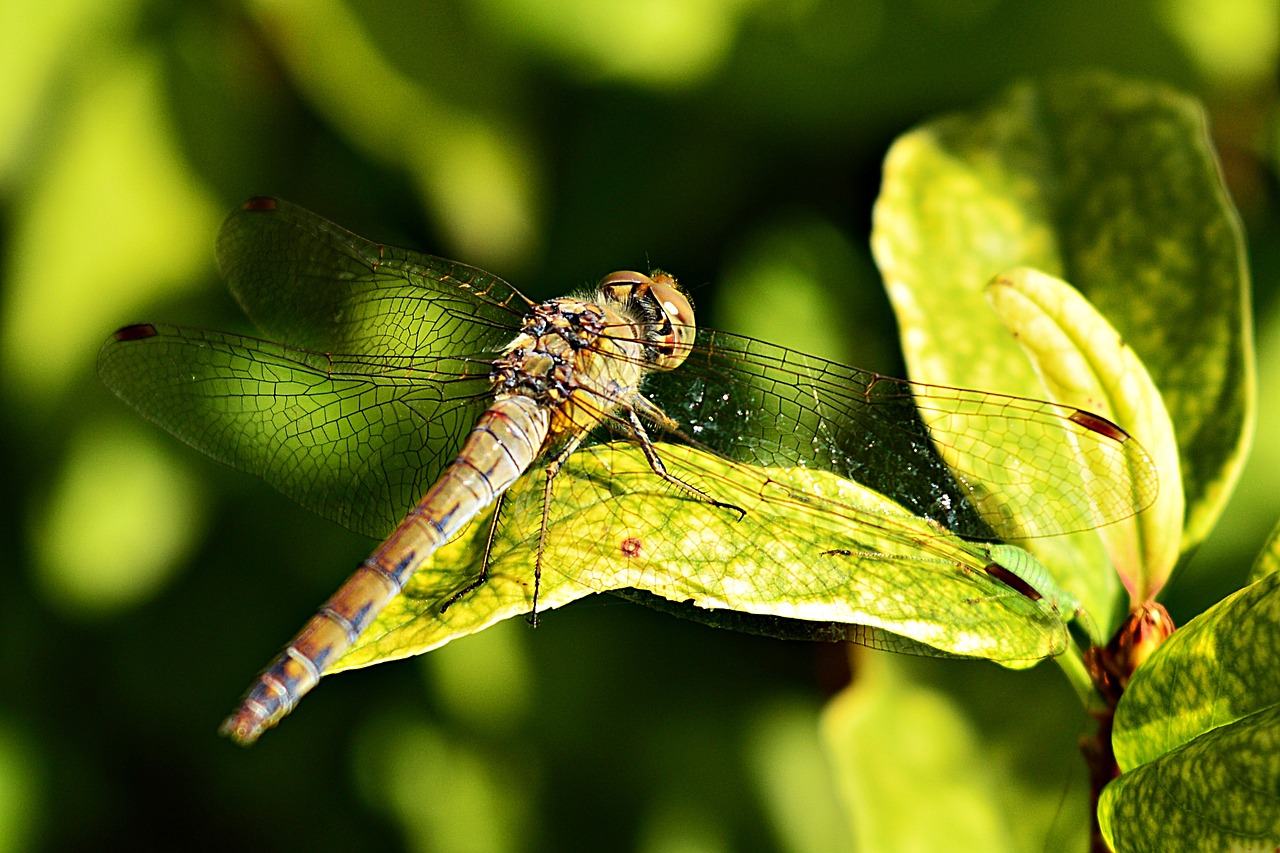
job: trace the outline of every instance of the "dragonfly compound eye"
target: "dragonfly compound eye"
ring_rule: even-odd
[[[669,370],[681,364],[688,355],[696,333],[692,307],[672,276],[663,272],[655,272],[651,277],[635,271],[620,271],[609,274],[600,281],[599,288],[611,298],[620,302],[639,304],[652,325],[647,336],[654,353],[653,365],[656,369]]]
[[[680,291],[674,278],[666,273],[654,272],[650,292],[664,319],[660,331],[661,335],[656,347],[658,354],[655,365],[659,369],[669,370],[681,364],[688,356],[696,334],[696,328],[692,307],[686,296]]]
[[[599,289],[605,293],[609,298],[622,303],[646,299],[653,282],[649,277],[641,273],[633,271],[618,271],[605,276],[598,284]]]

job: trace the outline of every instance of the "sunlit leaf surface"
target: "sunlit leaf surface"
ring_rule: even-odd
[[[1160,394],[1140,360],[1110,324],[1076,290],[1060,280],[1033,270],[1021,269],[997,276],[987,290],[992,306],[1024,350],[1053,399],[1075,401],[1144,437],[1144,447],[1151,455],[1160,474],[1160,493],[1156,504],[1132,519],[1099,530],[1112,561],[1135,603],[1152,600],[1172,572],[1179,556],[1185,506],[1174,428]],[[1109,572],[1088,571],[1080,573],[1087,578],[1107,577]],[[1093,603],[1100,608],[1104,599],[1099,596]]]
[[[1272,530],[1264,546],[1258,554],[1250,573],[1250,580],[1255,581],[1280,571],[1280,524],[1277,524]]]
[[[693,501],[654,476],[641,451],[630,444],[616,443],[580,450],[557,478],[547,521],[539,609],[550,609],[589,594],[623,588],[643,589],[674,601],[798,619],[875,626],[951,653],[1026,665],[1064,650],[1066,615],[1045,604],[1034,602],[985,574],[986,550],[960,541],[856,484],[824,472],[801,469],[762,469],[744,477],[745,470],[688,447],[658,445],[667,469],[744,511],[745,515]],[[335,670],[418,653],[530,608],[543,490],[541,477],[529,476],[512,488],[490,550],[487,583],[441,615],[440,605],[477,575],[489,526],[483,522],[439,552],[432,568],[419,573]],[[897,638],[882,636],[873,641],[893,649]]]
[[[1280,704],[1280,684],[1269,676],[1280,653],[1280,575],[1269,575],[1225,599],[1177,630],[1134,676],[1117,711],[1114,746],[1122,770],[1144,765],[1204,732]]]
[[[1275,755],[1280,752],[1280,707],[1273,706],[1235,722],[1212,729],[1156,761],[1124,774],[1105,788],[1099,803],[1099,817],[1105,836],[1117,853],[1179,849],[1227,850],[1274,850],[1280,843],[1280,798],[1276,793],[1280,778]]]
[[[1222,601],[1180,629],[1156,651],[1129,684],[1116,713],[1113,741],[1122,776],[1106,788],[1098,811],[1105,831],[1117,850],[1208,849],[1275,847],[1280,841],[1280,690],[1274,677],[1275,661],[1280,653],[1280,575],[1270,574]]]
[[[1199,104],[1167,88],[1095,76],[1016,86],[984,109],[932,121],[898,140],[887,156],[883,188],[876,207],[873,245],[898,316],[910,373],[915,379],[1036,396],[1045,392],[1018,346],[983,302],[983,289],[994,276],[1016,267],[1031,267],[1071,282],[1097,307],[1146,365],[1175,423],[1187,507],[1183,551],[1202,540],[1218,516],[1241,466],[1253,416],[1253,377],[1248,278],[1239,223],[1225,189]]]

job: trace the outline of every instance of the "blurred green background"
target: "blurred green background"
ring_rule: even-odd
[[[544,616],[536,632],[516,620],[422,658],[328,678],[285,724],[248,752],[216,737],[213,730],[257,671],[374,544],[306,514],[257,481],[213,464],[141,421],[96,382],[93,357],[115,327],[148,319],[248,332],[216,274],[211,245],[222,216],[249,195],[280,194],[370,238],[463,260],[498,273],[537,298],[559,294],[620,268],[673,270],[692,292],[701,321],[885,372],[900,373],[893,320],[866,245],[882,156],[894,137],[925,117],[974,104],[1019,77],[1095,67],[1172,84],[1202,97],[1251,242],[1260,348],[1260,436],[1240,490],[1218,531],[1168,592],[1179,623],[1239,584],[1280,508],[1274,477],[1280,466],[1280,315],[1274,293],[1280,262],[1280,0],[1104,2],[741,0],[453,0],[415,6],[391,1],[0,0],[0,455],[4,481],[0,534],[0,851],[199,848],[482,850],[592,849],[821,851],[847,839],[821,755],[816,725],[824,700],[848,678],[842,650],[719,632],[602,596]],[[904,665],[950,700],[903,716],[983,727],[999,714],[1046,725],[1043,767],[1021,767],[986,753],[992,789],[1041,784],[1044,820],[1013,829],[1014,845],[1045,850],[1078,778],[1073,739],[1089,723],[1051,665],[1015,677],[985,664]],[[904,758],[886,743],[886,769]],[[887,666],[867,655],[855,670]]]

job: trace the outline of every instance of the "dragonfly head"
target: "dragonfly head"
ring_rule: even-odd
[[[680,290],[674,276],[656,270],[651,277],[635,271],[619,271],[608,275],[599,282],[599,289],[612,299],[638,307],[649,326],[646,330],[646,340],[654,354],[653,366],[658,369],[669,370],[680,365],[688,355],[696,333],[696,327],[692,308],[687,298]]]

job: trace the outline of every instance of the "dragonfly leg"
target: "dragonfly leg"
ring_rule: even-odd
[[[666,481],[714,507],[731,510],[739,515],[739,520],[745,519],[746,511],[734,504],[719,501],[692,485],[669,473],[654,447],[640,419],[634,410],[628,409],[628,415],[633,433],[653,472]]]
[[[488,579],[488,569],[492,547],[494,542],[505,495],[505,493],[498,496],[493,514],[490,523],[479,574],[465,586],[451,595],[441,606],[439,611],[442,615],[454,604],[471,592],[483,585]]]
[[[549,510],[551,502],[553,483],[555,478],[562,468],[565,461],[581,444],[582,437],[578,435],[571,438],[565,446],[552,460],[546,468],[546,482],[544,486],[543,508],[540,526],[538,545],[535,560],[534,590],[532,608],[527,620],[532,627],[537,627],[537,609],[540,590],[541,563],[548,529]]]

